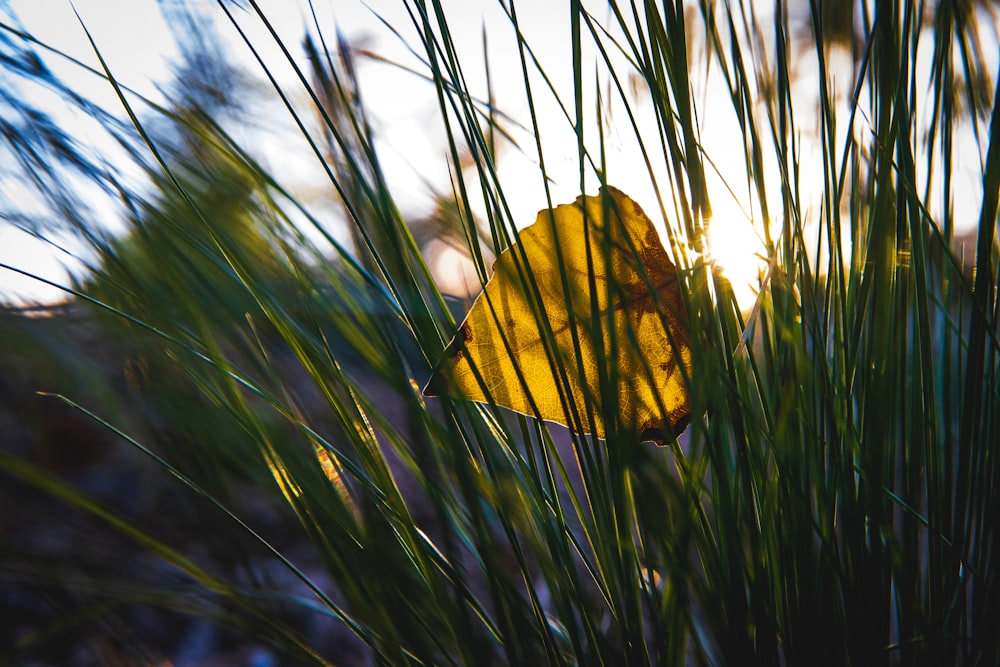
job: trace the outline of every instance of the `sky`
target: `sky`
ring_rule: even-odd
[[[23,30],[94,67],[99,65],[83,28],[84,24],[118,79],[158,103],[180,53],[166,20],[176,20],[181,0],[10,0],[0,5],[14,11]],[[432,187],[443,193],[449,191],[444,129],[436,121],[437,103],[432,86],[414,75],[380,63],[366,63],[361,70],[362,93],[374,119],[383,164],[404,214],[413,217],[429,214],[433,205]],[[496,97],[506,113],[527,123],[528,108],[509,24],[494,1],[444,0],[470,89],[486,92],[483,46],[484,25]],[[716,161],[718,172],[708,174],[714,212],[714,257],[731,273],[751,281],[761,267],[759,230],[746,223],[746,213],[755,204],[738,190],[733,195],[724,183],[745,183],[742,159]],[[403,34],[393,35],[361,0],[317,0],[314,4],[326,37],[333,37],[335,25],[353,45],[361,45],[393,61],[418,66],[407,45],[418,45],[402,0],[377,0],[379,15]],[[517,6],[525,36],[565,99],[572,99],[571,77],[558,74],[570,71],[569,30],[562,2],[521,2]],[[579,192],[575,139],[555,104],[539,104],[548,172],[554,176],[553,202],[571,202]],[[79,267],[73,255],[0,223],[0,261],[62,284],[67,280],[66,266]],[[522,226],[532,222],[547,202],[535,159],[516,151],[506,151],[499,165],[499,177],[510,197],[513,218]],[[627,129],[609,126],[608,179],[652,213],[656,202],[643,162]],[[717,76],[695,92],[707,154],[724,156],[743,143],[729,104],[711,103],[715,96],[728,94]],[[297,148],[273,134],[256,142],[273,172],[301,182],[305,190],[331,186],[316,178],[315,162],[303,145]],[[259,5],[285,44],[299,50],[304,27],[313,21],[305,0],[259,0]],[[295,88],[294,75],[263,24],[249,11],[235,12],[237,22],[284,85]],[[118,105],[107,82],[62,59],[49,56],[45,62],[79,92],[112,108]],[[0,269],[0,300],[49,301],[63,297],[58,289]],[[216,34],[234,60],[259,71],[241,37],[217,10],[215,0],[188,1],[217,19]],[[959,182],[973,185],[979,180],[980,146],[968,132],[959,148]],[[818,146],[805,135],[800,163],[804,181],[822,183]],[[956,198],[956,217],[961,230],[976,224],[980,196],[975,192]],[[63,127],[76,130],[85,139],[91,135],[81,115],[53,103],[48,109]],[[795,94],[806,97],[818,94],[806,75]],[[453,265],[461,259],[445,254],[436,259],[441,266]],[[515,130],[515,136],[528,147],[534,146],[530,134]],[[844,103],[849,76],[843,76],[839,90]],[[638,122],[652,123],[648,108]],[[798,122],[807,129],[810,119],[799,117]],[[996,58],[996,49],[986,49],[986,56]],[[776,177],[768,189],[779,192]],[[759,3],[762,12],[773,3]],[[861,121],[853,131],[865,131]]]
[[[170,61],[179,53],[156,3],[145,0],[83,0],[75,3],[80,19],[74,13],[72,4],[65,0],[14,0],[6,5],[5,22],[14,14],[20,23],[14,24],[38,39],[94,66],[99,66],[81,23],[81,18],[123,79],[143,94],[162,99],[155,86],[170,79]],[[59,283],[68,281],[66,265],[79,268],[72,255],[13,227],[0,224],[0,262],[12,265]],[[59,301],[65,295],[61,290],[24,276],[0,270],[0,300],[31,302]],[[84,96],[113,104],[113,92],[107,83],[59,57],[45,57],[46,65]],[[73,133],[87,134],[86,126],[72,110],[40,92],[26,91],[31,95],[39,95],[32,102],[48,111],[61,126]]]
[[[94,68],[101,68],[87,35],[88,30],[115,76],[124,84],[157,103],[165,101],[161,90],[172,78],[171,66],[181,55],[167,22],[181,1],[161,3],[153,0],[13,0],[5,4],[20,29]],[[365,100],[374,115],[388,178],[395,188],[403,212],[415,216],[429,213],[434,202],[427,181],[443,192],[448,190],[443,131],[429,131],[428,118],[436,113],[437,103],[431,86],[417,77],[386,65],[370,64],[363,72]],[[314,3],[318,20],[329,40],[339,28],[351,43],[360,43],[391,60],[418,66],[404,43],[381,25],[381,19],[398,28],[410,23],[403,1],[377,2],[380,19],[360,0],[322,0]],[[66,267],[80,268],[73,255],[12,227],[0,225],[0,261],[62,284],[68,281]],[[447,1],[458,48],[482,61],[482,25],[506,23],[495,2]],[[306,2],[291,0],[260,0],[259,4],[272,27],[300,60],[303,29],[314,21]],[[110,108],[120,108],[110,84],[64,59],[49,54],[44,60],[57,76],[71,83],[77,92]],[[284,86],[295,88],[295,77],[266,28],[250,11],[235,11],[236,20]],[[288,176],[298,174],[305,180],[317,172],[308,151],[292,151],[280,140],[272,136],[259,139],[273,172]],[[61,290],[22,275],[0,270],[0,300],[29,302],[58,300],[64,296]],[[258,66],[236,30],[226,21],[213,0],[188,2],[216,19],[216,33],[227,53],[254,72]],[[88,130],[80,114],[53,100],[40,98],[36,103],[54,116],[60,126],[88,138]],[[543,26],[545,31],[537,40],[544,58],[558,22],[548,15],[558,3],[541,3],[531,11],[531,25]],[[496,58],[494,75],[501,80],[509,79],[510,58]],[[485,92],[484,73],[475,68],[468,73],[473,82],[480,81]],[[428,171],[429,162],[439,168]],[[432,161],[426,155],[438,153]],[[530,212],[532,219],[538,204]]]

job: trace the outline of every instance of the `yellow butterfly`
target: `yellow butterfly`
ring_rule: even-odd
[[[519,232],[519,242],[501,253],[493,267],[494,272],[446,351],[445,358],[424,389],[425,396],[444,394],[498,405],[605,438],[609,411],[615,411],[621,427],[635,430],[643,440],[666,441],[681,433],[690,421],[690,403],[686,377],[690,377],[689,329],[675,267],[663,248],[653,224],[632,198],[609,186],[597,196],[582,196],[572,203],[540,211],[534,223]]]

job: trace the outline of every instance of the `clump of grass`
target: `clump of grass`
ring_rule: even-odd
[[[569,81],[554,81],[525,38],[517,4],[502,4],[512,36],[509,57],[519,59],[534,143],[517,147],[532,157],[547,193],[550,185],[542,107],[555,104],[574,134],[580,189],[615,181],[604,129],[611,123],[639,147],[656,200],[642,204],[665,221],[665,240],[678,265],[691,329],[693,422],[683,441],[659,450],[613,430],[606,441],[565,433],[499,408],[452,399],[424,400],[419,391],[456,326],[422,256],[419,237],[400,213],[382,165],[351,46],[318,20],[305,44],[308,66],[292,91],[271,76],[279,64],[262,62],[262,71],[327,177],[354,244],[349,248],[223,127],[220,108],[181,98],[154,112],[178,134],[172,139],[151,131],[147,113],[101,61],[135,131],[121,134],[153,183],[152,195],[122,187],[130,233],[107,241],[78,222],[99,257],[93,272],[71,291],[114,334],[131,340],[164,428],[129,434],[84,397],[63,397],[164,468],[186,493],[205,498],[220,520],[299,581],[294,593],[210,570],[141,522],[124,519],[19,458],[0,453],[2,469],[102,519],[227,604],[218,620],[246,631],[264,627],[266,639],[304,661],[327,662],[267,596],[351,631],[378,664],[994,664],[999,657],[995,542],[998,391],[996,224],[1000,168],[1000,113],[979,32],[991,14],[975,4],[862,3],[843,15],[815,2],[800,22],[777,2],[766,24],[752,7],[612,2],[598,13],[574,1],[569,7]],[[406,29],[440,107],[454,194],[442,215],[485,281],[488,256],[516,241],[512,191],[498,174],[499,147],[510,129],[491,90],[470,90],[448,12],[439,4],[412,0]],[[747,216],[760,232],[766,267],[748,311],[704,252],[714,203],[729,195],[708,189],[735,152],[744,169],[728,190],[749,193]],[[967,126],[982,145],[982,201],[974,246],[964,257],[955,232],[957,136]],[[306,572],[237,508],[243,483],[287,506],[294,535],[311,543],[322,577]],[[704,140],[706,105],[726,105],[743,145],[716,156]],[[822,167],[815,173],[801,163],[804,137],[813,137]],[[721,77],[727,97],[700,98],[708,77]],[[817,97],[797,95],[802,69],[813,72]],[[831,54],[847,52],[852,71],[834,72]],[[248,18],[219,3],[234,29]],[[269,26],[267,15],[251,2],[249,18]],[[642,101],[626,92],[635,79],[642,83]],[[552,324],[538,311],[534,323],[543,332]]]

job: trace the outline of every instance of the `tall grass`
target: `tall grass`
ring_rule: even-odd
[[[491,405],[420,395],[457,325],[420,252],[429,233],[403,219],[378,151],[355,52],[331,25],[314,24],[294,90],[272,75],[286,63],[260,61],[269,92],[296,124],[341,207],[353,246],[251,155],[205,97],[175,95],[169,108],[150,108],[100,63],[135,132],[118,131],[153,185],[143,192],[121,186],[129,234],[109,240],[80,224],[100,260],[71,292],[130,353],[157,417],[126,416],[89,402],[84,386],[61,398],[158,463],[185,493],[208,499],[214,525],[226,526],[219,550],[249,549],[286,568],[301,584],[294,594],[209,568],[148,525],[95,501],[27,461],[0,450],[0,468],[102,520],[181,572],[225,608],[214,619],[261,636],[303,662],[338,663],[338,655],[320,655],[287,616],[288,607],[350,630],[377,664],[996,664],[1000,659],[996,542],[1000,397],[997,325],[997,194],[1000,187],[1000,116],[990,58],[998,29],[991,5],[876,2],[841,12],[813,1],[801,21],[780,1],[762,18],[750,3],[617,3],[593,7],[572,1],[562,11],[570,27],[568,80],[555,80],[524,36],[521,5],[501,4],[513,36],[506,57],[520,61],[531,143],[521,143],[551,201],[544,107],[556,105],[575,138],[577,182],[589,195],[607,181],[631,193],[609,161],[607,127],[641,147],[648,213],[665,221],[663,240],[676,261],[690,326],[692,426],[682,440],[660,449],[613,428],[605,441],[573,434]],[[409,0],[407,33],[439,105],[453,190],[430,227],[466,249],[483,282],[492,256],[518,239],[510,204],[520,195],[497,174],[501,148],[513,131],[500,100],[465,83],[472,63],[455,50],[457,27],[441,3]],[[731,280],[712,263],[706,236],[730,192],[709,189],[732,161],[742,162],[742,182],[726,181],[764,241],[754,303],[738,304]],[[305,571],[240,508],[244,484],[287,505],[297,535],[313,544],[323,576]],[[982,202],[973,250],[956,240],[956,173],[972,159],[955,148],[962,127],[971,127],[980,144]],[[742,143],[713,155],[702,119],[722,106]],[[245,15],[220,2],[227,29],[270,20],[251,0]],[[539,308],[534,323],[544,335],[553,326]],[[274,35],[291,63],[298,48]],[[710,76],[728,93],[705,96]],[[815,97],[799,94],[805,80],[817,85]],[[818,164],[802,162],[812,140]],[[850,72],[830,64],[847,53]]]

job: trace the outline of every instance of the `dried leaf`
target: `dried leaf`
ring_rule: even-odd
[[[494,263],[494,273],[449,346],[445,358],[423,392],[429,396],[444,394],[481,402],[489,402],[604,438],[609,410],[617,412],[621,427],[635,429],[642,439],[664,442],[680,433],[689,424],[690,402],[684,375],[690,371],[689,330],[676,271],[651,221],[630,197],[609,186],[598,196],[579,197],[576,202],[540,212],[535,222],[519,233],[519,244],[505,250]],[[547,321],[551,339],[539,327],[539,321]],[[618,390],[601,390],[602,384],[615,383]],[[560,358],[565,377],[558,371]]]

